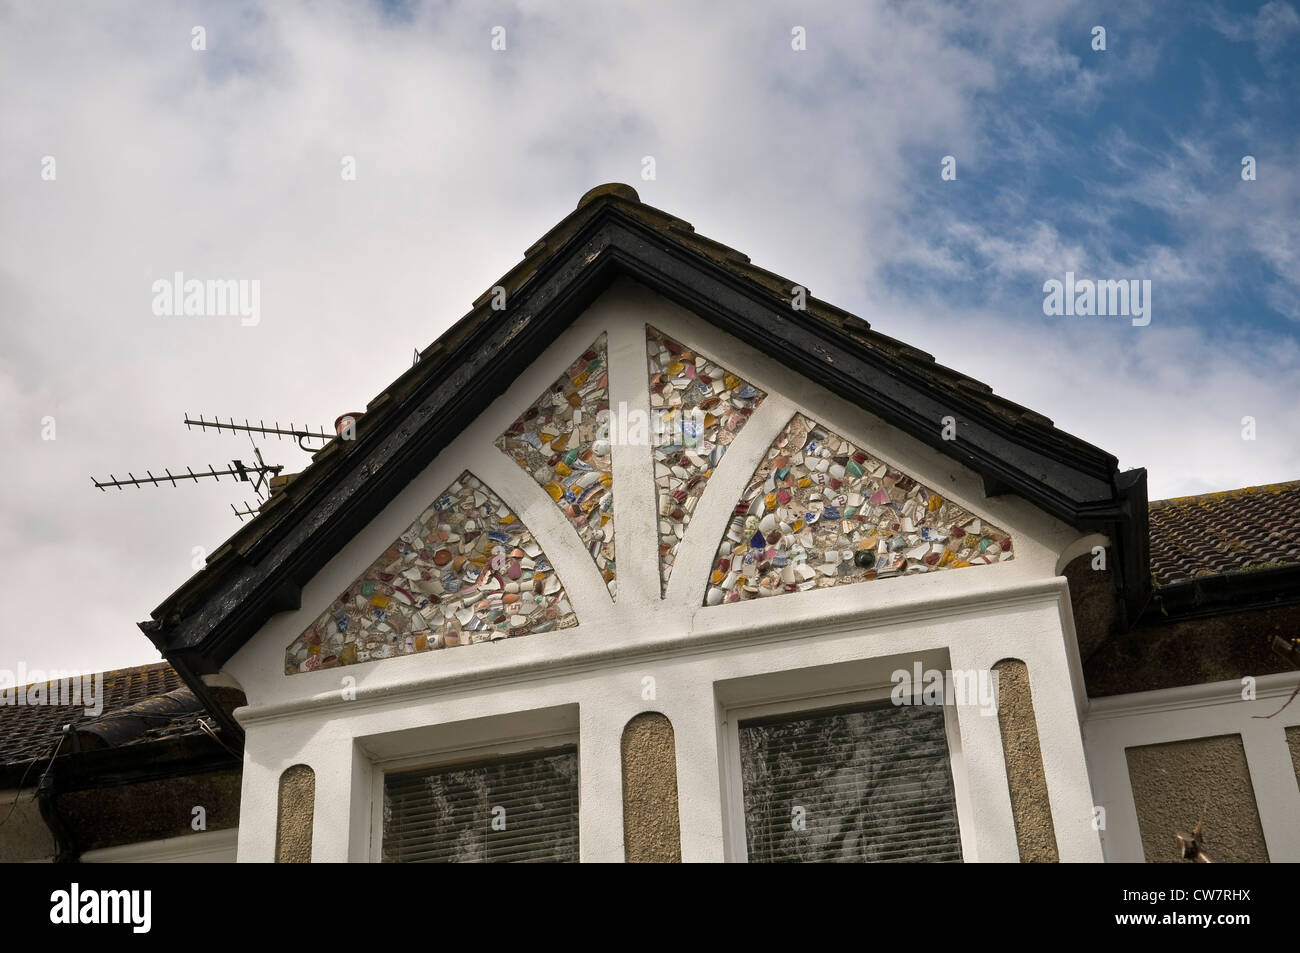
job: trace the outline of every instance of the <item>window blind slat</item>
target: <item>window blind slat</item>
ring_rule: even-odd
[[[578,857],[578,781],[576,748],[482,762],[386,775],[384,787],[383,856],[384,862],[576,862]]]
[[[796,715],[743,722],[739,727],[747,847],[750,862],[954,862],[962,859],[942,707],[936,706],[890,706]]]

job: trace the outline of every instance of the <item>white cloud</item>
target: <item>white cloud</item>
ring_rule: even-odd
[[[1292,4],[1278,0],[1271,0],[1262,5],[1253,16],[1231,13],[1214,7],[1210,8],[1210,24],[1217,31],[1231,40],[1239,42],[1254,42],[1259,58],[1266,64],[1273,60],[1295,35],[1300,34],[1300,15]]]

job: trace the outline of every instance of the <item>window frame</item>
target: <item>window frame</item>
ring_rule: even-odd
[[[774,716],[812,714],[823,711],[888,702],[895,686],[890,682],[860,689],[831,691],[816,694],[804,693],[757,704],[736,704],[722,710],[721,740],[724,769],[724,831],[727,863],[748,863],[748,845],[746,835],[739,728],[742,721]],[[963,863],[974,862],[974,830],[971,806],[966,792],[967,775],[963,758],[957,707],[943,704],[944,731],[952,780],[959,839],[962,847]],[[913,694],[914,699],[920,699],[921,689],[918,685]]]
[[[383,824],[384,786],[386,775],[428,769],[432,771],[472,765],[505,757],[532,754],[542,755],[573,747],[578,766],[579,811],[581,803],[582,762],[578,731],[569,729],[519,736],[502,741],[451,746],[413,755],[371,761],[371,824],[369,850],[369,862],[383,863]],[[578,831],[578,850],[581,857],[581,820],[579,816]]]

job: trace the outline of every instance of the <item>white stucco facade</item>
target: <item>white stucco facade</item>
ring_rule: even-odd
[[[312,860],[361,862],[375,857],[377,780],[387,766],[436,761],[452,752],[502,750],[549,738],[577,740],[580,769],[580,856],[585,861],[623,860],[621,734],[628,720],[644,710],[664,713],[675,731],[683,861],[722,861],[743,859],[743,837],[738,840],[731,726],[736,712],[868,696],[890,685],[890,673],[921,658],[939,668],[981,670],[1010,657],[1027,663],[1058,849],[1063,862],[1103,859],[1081,726],[1087,708],[1062,561],[1087,542],[1080,533],[1012,495],[986,499],[977,475],[638,285],[622,280],[597,300],[526,371],[303,588],[301,609],[273,616],[223,669],[246,693],[249,705],[236,713],[247,732],[238,849],[239,861],[271,861],[275,853],[279,776],[290,765],[309,764],[316,776]],[[1014,560],[704,608],[704,593],[716,550],[737,499],[771,442],[798,410],[1013,535]],[[644,350],[647,323],[690,346],[768,393],[712,475],[679,551],[667,591],[661,598],[653,462],[647,446],[613,446],[619,594],[614,601],[575,532],[542,489],[492,442],[602,331],[608,334],[610,404],[650,412]],[[580,621],[576,628],[288,676],[284,675],[284,649],[466,468],[486,482],[531,529],[561,577]],[[949,718],[949,740],[963,850],[966,861],[1016,861],[1018,852],[998,718],[959,705]]]
[[[1242,681],[1217,682],[1092,700],[1085,724],[1085,743],[1097,804],[1107,812],[1103,840],[1106,859],[1112,862],[1142,862],[1144,858],[1138,815],[1126,754],[1128,748],[1227,736],[1240,736],[1259,824],[1270,862],[1300,862],[1300,785],[1287,741],[1287,729],[1300,725],[1300,705],[1283,706],[1295,690],[1295,675],[1278,673],[1253,680],[1253,697],[1244,697]]]

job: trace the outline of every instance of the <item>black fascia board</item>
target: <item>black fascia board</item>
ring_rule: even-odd
[[[1065,522],[1086,529],[1131,535],[1133,501],[1122,490],[1114,457],[1080,442],[1076,448],[1037,446],[1013,425],[976,404],[932,394],[933,383],[834,329],[800,319],[782,299],[607,203],[582,228],[538,265],[538,270],[496,317],[471,330],[457,347],[419,366],[422,376],[399,406],[383,409],[383,427],[362,429],[335,473],[273,512],[275,522],[242,553],[213,568],[222,576],[185,618],[168,618],[166,602],[142,628],[175,666],[192,676],[215,672],[274,612],[296,607],[301,587],[357,532],[372,519],[618,276],[633,278],[873,414],[971,468],[993,484],[1021,496]],[[959,440],[942,440],[940,417],[955,417]],[[1140,579],[1145,567],[1125,567],[1124,577]]]
[[[33,766],[31,761],[0,766],[0,785],[33,787],[48,769],[55,780],[54,792],[59,794],[92,789],[99,789],[195,775],[214,771],[242,769],[242,760],[206,735],[188,735],[178,737],[105,748],[57,754],[52,770],[44,758]]]
[[[1141,628],[1168,623],[1300,604],[1300,564],[1263,569],[1232,572],[1185,580],[1163,586],[1155,590],[1152,599],[1136,624]]]

